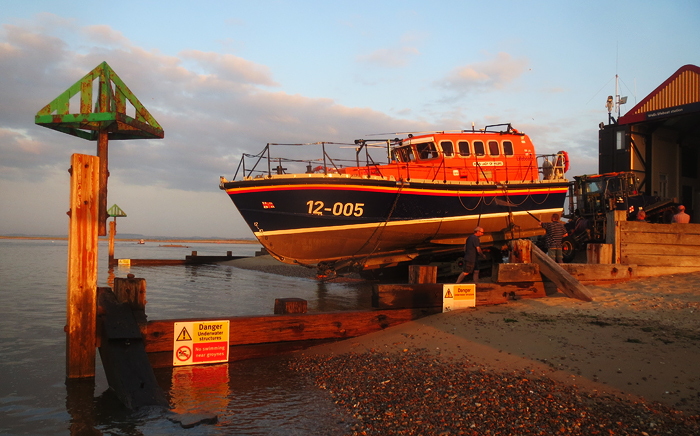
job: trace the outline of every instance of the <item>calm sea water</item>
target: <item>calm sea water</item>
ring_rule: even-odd
[[[0,239],[0,435],[38,434],[78,434],[147,435],[176,434],[199,435],[238,434],[245,435],[338,434],[348,427],[347,419],[336,416],[333,404],[324,392],[307,385],[297,374],[287,369],[288,356],[217,365],[156,370],[156,376],[167,395],[173,410],[179,413],[211,412],[218,416],[219,423],[186,430],[169,420],[169,412],[155,409],[129,412],[111,395],[98,356],[95,383],[67,382],[65,378],[65,335],[63,328],[66,323],[67,241]],[[147,280],[148,319],[185,318],[272,314],[275,298],[298,297],[308,300],[309,311],[350,310],[369,307],[371,289],[368,283],[324,284],[312,279],[288,277],[222,265],[114,268],[117,278],[130,273]],[[230,250],[234,255],[253,256],[260,246],[249,244],[189,244],[185,247],[162,247],[155,243],[116,242],[116,258],[165,258],[180,259],[196,250],[199,255],[224,255]],[[98,286],[108,286],[107,242],[100,242]]]

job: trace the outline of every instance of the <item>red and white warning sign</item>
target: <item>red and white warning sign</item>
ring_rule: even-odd
[[[227,362],[229,355],[229,320],[207,321],[179,322],[174,323],[173,366]]]

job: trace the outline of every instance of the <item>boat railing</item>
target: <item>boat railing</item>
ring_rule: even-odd
[[[410,180],[412,176],[432,180],[448,179],[447,174],[456,171],[471,171],[475,182],[491,182],[497,178],[494,172],[498,169],[506,177],[500,176],[497,180],[506,182],[544,180],[561,180],[568,169],[568,157],[565,152],[546,154],[517,156],[511,162],[509,157],[502,167],[491,167],[488,162],[493,158],[487,156],[477,157],[471,166],[458,159],[451,165],[451,159],[440,156],[429,161],[413,159],[407,162],[398,162],[392,154],[392,149],[396,140],[383,139],[370,141],[360,140],[350,143],[322,142],[297,144],[268,143],[258,154],[243,153],[233,179],[236,180],[240,174],[243,179],[256,178],[270,178],[276,175],[307,173],[328,175],[343,174],[365,177],[385,177],[382,171],[388,168],[393,172],[397,171],[405,175],[405,179]],[[305,157],[298,151],[294,150],[285,157],[277,155],[278,150],[285,147],[297,148],[305,153],[309,147],[321,147],[315,153],[321,157],[311,158]],[[328,153],[331,148],[340,149],[339,153]],[[342,149],[353,150],[352,154]],[[275,154],[271,153],[274,147]],[[380,156],[377,150],[381,150]]]
[[[249,178],[270,177],[283,174],[304,172],[308,174],[317,173],[329,174],[341,172],[344,167],[367,167],[367,173],[377,174],[382,163],[377,163],[376,158],[369,153],[369,148],[379,148],[376,144],[381,143],[381,149],[389,149],[388,141],[372,141],[371,143],[363,141],[352,143],[320,142],[313,143],[293,144],[267,143],[261,152],[254,154],[243,153],[233,179],[235,181],[240,173],[244,179]],[[313,146],[321,146],[321,158],[294,158],[273,156],[271,152],[272,146],[286,146],[290,147]],[[351,148],[355,151],[354,156],[341,156],[332,157],[327,150],[328,146],[337,146],[341,148]],[[305,172],[300,168],[300,164],[306,164]],[[297,167],[291,170],[286,165]]]

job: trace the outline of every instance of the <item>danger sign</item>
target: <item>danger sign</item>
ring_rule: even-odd
[[[179,322],[174,323],[173,366],[227,362],[229,355],[229,320],[207,321]]]
[[[464,308],[476,306],[476,284],[443,284],[443,312]]]

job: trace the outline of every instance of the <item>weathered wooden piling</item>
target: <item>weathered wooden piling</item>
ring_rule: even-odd
[[[412,284],[433,283],[437,283],[437,266],[409,265],[409,283]]]
[[[307,301],[303,299],[299,298],[278,298],[280,299],[275,299],[274,314],[288,314],[297,313],[302,314],[307,312]]]
[[[71,158],[70,203],[69,218],[67,301],[66,350],[66,374],[68,378],[95,377],[95,331],[96,305],[99,202],[99,157],[78,154],[73,154]]]

